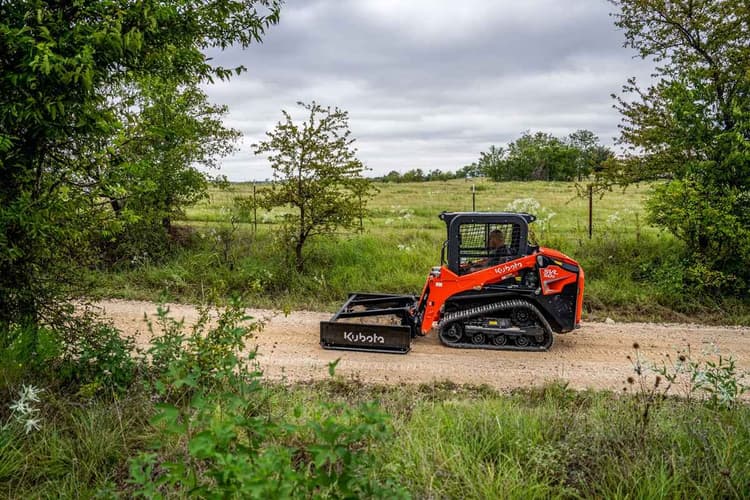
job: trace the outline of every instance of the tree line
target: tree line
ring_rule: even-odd
[[[599,138],[590,130],[579,130],[562,139],[545,132],[526,132],[505,147],[492,145],[486,152],[481,152],[478,160],[453,172],[437,169],[426,172],[419,168],[409,170],[402,174],[394,170],[376,179],[383,182],[421,182],[462,178],[486,177],[496,181],[529,181],[533,180],[562,181],[583,180],[593,174],[601,171],[606,163],[614,158],[613,151],[599,143]]]

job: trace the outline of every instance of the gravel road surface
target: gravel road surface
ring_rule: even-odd
[[[634,356],[633,343],[639,344],[639,356],[651,363],[661,363],[675,358],[689,347],[693,359],[720,354],[733,356],[740,371],[750,371],[750,327],[722,327],[681,324],[626,323],[584,323],[580,329],[564,335],[556,335],[554,344],[548,352],[541,353],[451,349],[442,345],[434,332],[428,336],[414,339],[410,353],[403,355],[322,350],[319,345],[319,322],[330,317],[330,313],[295,311],[287,316],[277,311],[249,309],[248,314],[267,323],[251,342],[249,348],[257,345],[261,367],[268,378],[300,381],[328,377],[327,364],[341,357],[336,373],[368,383],[400,384],[449,380],[461,384],[487,384],[501,390],[541,384],[554,380],[564,380],[577,389],[590,388],[620,391],[626,384],[626,379],[634,374],[633,365],[628,356]],[[153,317],[157,306],[151,302],[108,300],[97,304],[116,325],[127,334],[133,335],[140,346],[148,345],[150,338],[143,314]],[[170,311],[174,318],[184,318],[188,324],[197,318],[196,308],[188,305],[170,304]]]

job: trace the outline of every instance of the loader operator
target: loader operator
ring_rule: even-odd
[[[496,265],[503,261],[505,257],[511,256],[511,250],[505,243],[504,233],[500,229],[496,229],[489,232],[488,243],[488,258],[474,262],[468,267],[468,272],[473,272]]]

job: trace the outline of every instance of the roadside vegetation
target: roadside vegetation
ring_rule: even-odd
[[[31,352],[22,331],[12,357],[5,351],[0,363],[4,399],[11,403],[0,410],[0,495],[8,497],[205,497],[304,498],[315,497],[422,498],[518,498],[638,496],[722,498],[746,496],[750,473],[750,408],[740,400],[747,390],[731,359],[674,352],[674,360],[646,360],[633,345],[633,375],[623,382],[623,393],[572,391],[562,382],[502,394],[486,386],[457,386],[447,381],[423,385],[377,386],[339,377],[332,362],[328,381],[291,385],[264,381],[245,345],[253,335],[262,335],[262,327],[244,315],[242,304],[236,301],[224,310],[204,310],[196,327],[187,327],[163,309],[151,320],[152,346],[147,352],[135,353],[127,340],[111,326],[82,317],[77,336],[61,339],[48,330],[41,351]]]

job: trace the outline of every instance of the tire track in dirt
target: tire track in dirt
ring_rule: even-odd
[[[456,383],[487,384],[501,390],[542,384],[557,379],[565,380],[575,389],[593,388],[621,391],[627,378],[633,374],[633,366],[628,357],[634,355],[633,343],[639,343],[641,356],[653,363],[660,363],[690,347],[693,359],[717,353],[734,356],[739,371],[750,371],[750,327],[721,327],[684,324],[622,323],[584,323],[581,329],[564,335],[556,335],[552,349],[543,353],[515,352],[452,349],[441,345],[435,333],[413,340],[410,354],[398,355],[323,350],[319,345],[319,321],[330,319],[331,313],[296,311],[287,316],[276,311],[248,309],[248,314],[266,322],[265,328],[249,343],[249,349],[257,345],[259,362],[266,376],[276,380],[303,381],[328,377],[327,364],[340,358],[336,373],[368,383],[400,384],[449,380]],[[142,347],[148,345],[150,338],[143,314],[153,318],[158,306],[152,302],[108,300],[97,303],[118,328],[135,337],[137,344]],[[191,305],[169,304],[171,315],[190,324],[198,318],[197,309]]]

